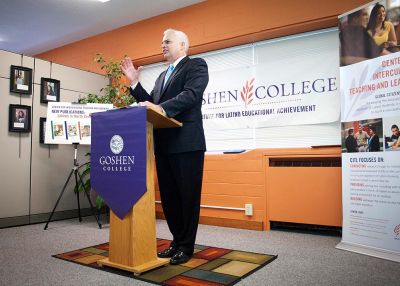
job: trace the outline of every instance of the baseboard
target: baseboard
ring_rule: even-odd
[[[270,221],[270,226],[271,230],[275,230],[290,231],[305,233],[316,234],[323,235],[342,236],[342,227],[338,226],[332,226],[320,225],[300,223],[296,223],[276,221]]]
[[[39,214],[36,214],[16,217],[0,218],[0,228],[20,226],[32,224],[45,223],[49,218],[51,213],[43,213]],[[76,209],[74,210],[58,211],[53,214],[52,221],[63,220],[67,219],[78,218],[78,210]],[[91,208],[82,208],[81,211],[81,217],[92,216]],[[103,211],[100,213],[104,213]]]
[[[29,217],[28,215],[26,216],[10,217],[4,218],[0,218],[0,228],[4,228],[8,227],[25,225],[29,224]]]
[[[252,230],[263,231],[263,223],[256,221],[247,221],[232,219],[200,216],[200,224],[210,225],[235,228]],[[42,223],[46,223],[51,213],[41,213],[43,214],[38,214],[16,217],[4,218],[0,218],[0,228],[19,226],[33,224]],[[76,218],[78,217],[78,210],[68,210],[66,211],[61,211],[55,212],[52,218],[52,221],[62,220]],[[81,209],[81,216],[83,217],[92,215],[90,208]],[[156,219],[165,219],[163,212],[156,211]],[[103,211],[100,213],[104,213],[104,209]]]
[[[263,231],[263,224],[262,222],[254,221],[246,221],[233,219],[221,218],[212,217],[200,216],[200,224],[210,225],[235,228],[252,230]],[[156,218],[159,219],[165,219],[163,212],[157,211],[156,212]]]
[[[55,212],[52,218],[52,221],[62,220],[74,218],[78,218],[78,211],[76,208],[75,210],[71,210],[61,211]],[[35,214],[30,216],[30,223],[33,224],[47,222],[48,218],[49,220],[50,213],[43,213],[41,214]],[[85,208],[80,210],[82,218],[83,217],[92,215],[91,209],[89,208]]]

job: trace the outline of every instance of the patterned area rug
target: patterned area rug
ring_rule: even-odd
[[[136,277],[132,273],[108,267],[101,267],[97,265],[97,261],[108,257],[109,244],[106,243],[52,256],[57,258],[94,268],[105,271],[160,285],[183,285],[187,286],[194,285],[206,285],[210,286],[217,285],[232,285],[238,282],[245,277],[258,270],[274,260],[278,257],[274,255],[261,254],[213,247],[199,245],[195,245],[195,252],[191,260],[184,264],[174,266],[169,264],[153,270],[144,273]],[[159,252],[169,247],[171,240],[157,239],[157,246]]]

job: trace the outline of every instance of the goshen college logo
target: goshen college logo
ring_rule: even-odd
[[[109,156],[102,156],[99,158],[99,162],[104,172],[131,172],[134,164],[135,155],[119,155],[123,150],[124,146],[124,142],[123,138],[119,135],[114,135],[111,139],[109,144],[111,152],[115,155]]]
[[[328,92],[334,96],[338,93],[331,93],[337,90],[336,77],[317,78],[313,79],[297,81],[287,81],[268,84],[259,83],[257,86],[255,83],[255,76],[245,82],[245,85],[240,88],[232,88],[206,91],[203,95],[202,101],[202,105],[205,106],[224,105],[232,103],[237,103],[241,100],[243,101],[246,107],[255,102],[262,104],[267,103],[272,99],[285,98],[289,98],[293,96],[306,96],[310,94],[316,95],[323,94]],[[236,82],[232,79],[233,86]]]
[[[117,155],[118,154],[122,152],[124,146],[124,142],[122,137],[119,135],[115,135],[111,138],[110,143],[110,148],[113,153]]]
[[[247,107],[253,100],[252,95],[253,97],[253,85],[255,78],[252,79],[247,81],[246,80],[246,85],[245,85],[240,93],[241,93],[241,98],[245,104],[246,109]]]

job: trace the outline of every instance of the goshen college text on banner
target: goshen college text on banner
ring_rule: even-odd
[[[329,72],[330,67],[318,67],[318,71],[302,72],[297,67],[290,70],[281,70],[271,74],[266,65],[261,64],[250,68],[243,68],[214,73],[203,96],[203,121],[206,128],[220,129],[229,128],[258,128],[276,126],[325,123],[338,121],[340,114],[340,101],[336,74]]]

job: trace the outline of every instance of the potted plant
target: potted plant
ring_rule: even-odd
[[[105,71],[105,77],[109,79],[109,84],[105,87],[100,90],[100,92],[104,92],[103,96],[93,94],[89,94],[86,96],[78,100],[79,103],[107,103],[112,104],[116,107],[122,107],[130,105],[134,102],[134,98],[130,94],[129,88],[121,82],[121,80],[123,73],[120,67],[120,63],[112,60],[106,61],[101,54],[96,54],[94,61],[101,65],[101,70]]]

